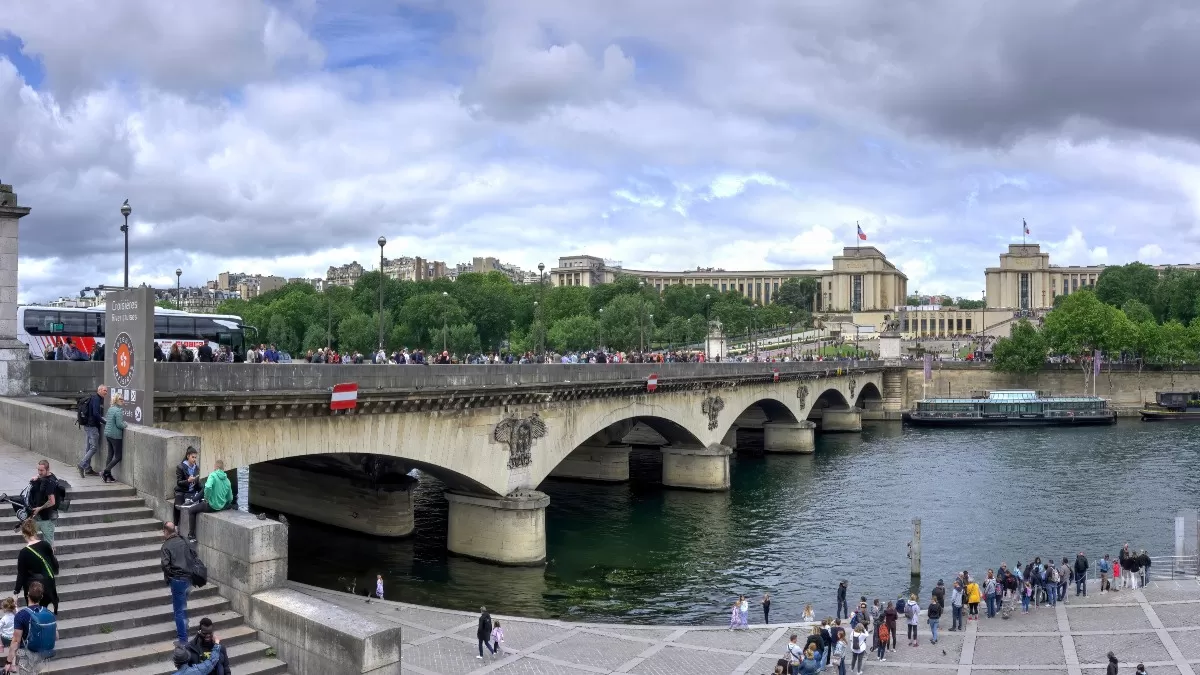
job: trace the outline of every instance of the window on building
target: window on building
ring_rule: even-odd
[[[927,331],[927,319],[923,318],[920,321],[920,331],[923,333]]]
[[[738,290],[739,294],[745,295],[745,287],[743,283],[739,283],[738,286]]]
[[[1073,276],[1071,280],[1071,292],[1076,292],[1078,289],[1078,276]]]
[[[909,330],[909,319],[905,317],[902,321],[902,332],[908,332]]]
[[[972,320],[971,318],[967,318],[965,322],[965,329],[968,333],[972,331]]]
[[[940,333],[945,331],[945,319],[938,319],[938,330]]]
[[[853,275],[852,280],[852,288],[851,311],[862,311],[863,289],[863,275]]]
[[[755,285],[754,300],[761,302],[762,300],[762,282],[756,282]]]
[[[961,333],[963,330],[963,319],[959,317],[956,321],[956,330]]]
[[[1030,309],[1030,273],[1021,273],[1019,279],[1019,307],[1022,309]]]
[[[778,292],[779,286],[780,285],[777,281],[773,283],[773,292]]]
[[[725,283],[721,283],[720,291],[723,293],[727,291],[727,284]]]

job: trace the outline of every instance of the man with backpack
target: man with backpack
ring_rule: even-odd
[[[170,587],[174,617],[179,645],[186,646],[188,641],[187,632],[188,624],[187,603],[192,585],[191,563],[192,555],[188,543],[178,532],[174,523],[168,522],[164,524],[163,534],[165,539],[160,551],[161,565],[165,580]]]
[[[12,531],[19,531],[25,518],[33,519],[42,538],[47,544],[54,545],[55,524],[60,506],[65,510],[66,485],[58,480],[50,470],[48,460],[43,459],[38,462],[37,474],[31,479],[28,493],[25,499],[3,495],[0,500],[10,502],[17,514],[18,522]]]
[[[100,475],[91,466],[91,460],[100,451],[101,437],[101,431],[104,425],[104,414],[103,407],[109,391],[107,386],[101,384],[95,392],[78,401],[76,405],[77,419],[75,423],[85,431],[85,449],[83,457],[77,467],[81,478]]]
[[[30,584],[28,592],[28,605],[20,610],[15,616],[12,642],[9,648],[5,672],[23,675],[36,675],[41,672],[43,663],[53,656],[57,633],[56,616],[41,605],[44,590],[41,583],[35,581]]]

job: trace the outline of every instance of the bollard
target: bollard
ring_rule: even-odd
[[[912,577],[920,577],[921,561],[921,518],[913,518],[913,537],[910,546],[910,573]]]

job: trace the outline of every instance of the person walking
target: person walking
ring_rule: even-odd
[[[1107,655],[1108,663],[1106,673],[1106,675],[1118,675],[1118,660],[1114,653],[1110,651]]]
[[[493,622],[491,617],[485,606],[481,606],[477,628],[478,652],[477,659],[482,659],[483,655],[483,651],[486,647],[490,653],[493,653],[489,642],[493,626]]]
[[[375,596],[377,599],[384,600],[384,587],[382,575],[377,575],[376,583],[375,588]]]
[[[764,624],[770,624],[769,617],[771,603],[771,599],[769,593],[765,593],[763,597],[761,602],[764,618]]]
[[[938,644],[938,627],[942,613],[942,607],[935,596],[933,596],[930,603],[927,608],[927,618],[931,633],[931,644]]]
[[[223,659],[227,659],[218,637],[214,635],[212,637],[213,645],[208,659],[200,664],[188,665],[192,652],[185,646],[178,646],[174,649],[172,657],[176,672],[172,675],[209,675],[215,671]]]
[[[799,671],[800,665],[804,655],[804,651],[797,642],[798,638],[798,634],[792,634],[786,648],[785,658],[787,662],[789,675],[796,675]]]
[[[58,513],[57,494],[59,490],[58,478],[51,472],[48,460],[42,459],[37,463],[37,473],[31,480],[26,507],[29,512],[29,518],[33,520],[43,541],[52,546],[54,542],[55,528]]]
[[[105,415],[104,434],[109,450],[109,457],[102,474],[104,483],[116,482],[111,472],[114,467],[121,461],[123,454],[123,433],[127,425],[122,407],[123,397],[119,394],[115,394],[111,404]]]
[[[836,665],[838,671],[838,675],[846,675],[846,668],[845,657],[848,647],[844,630],[838,629],[832,649],[832,664]]]
[[[890,638],[890,649],[894,651],[896,648],[898,640],[897,632],[898,614],[896,611],[894,603],[889,602],[884,611],[884,623],[887,627]]]
[[[163,533],[164,541],[160,550],[160,562],[165,581],[170,588],[176,635],[179,644],[186,645],[188,623],[187,604],[192,585],[189,557],[191,553],[188,543],[179,533],[174,523],[168,522],[164,524]]]
[[[52,657],[57,636],[56,617],[42,606],[43,585],[33,581],[28,590],[27,605],[15,615],[12,640],[7,651],[6,673],[19,673],[19,675],[39,675],[42,671],[42,666],[48,658]]]
[[[849,618],[849,612],[847,602],[848,584],[848,580],[842,579],[837,589],[837,609],[835,618]]]
[[[43,590],[41,601],[44,606],[50,607],[53,614],[58,615],[59,603],[56,587],[56,578],[59,573],[59,563],[50,544],[40,539],[34,521],[27,520],[22,523],[21,534],[25,542],[25,547],[18,552],[17,561],[17,571],[13,591],[14,596],[24,594],[27,606],[30,602],[29,589],[34,582],[40,584]]]
[[[963,630],[962,616],[963,600],[963,590],[960,580],[955,580],[951,596],[952,625],[949,630],[952,632]]]
[[[978,620],[978,607],[981,597],[980,589],[978,583],[973,579],[968,578],[966,589],[966,599],[969,611],[968,620]]]
[[[853,629],[851,644],[852,661],[851,664],[851,671],[860,675],[863,671],[864,666],[865,654],[867,652],[870,636],[865,627],[861,624],[857,624]]]
[[[740,625],[740,602],[736,600],[735,601],[732,606],[730,618],[729,630],[736,630]]]
[[[100,385],[93,393],[88,396],[86,403],[86,412],[80,416],[84,418],[79,422],[85,433],[85,445],[83,457],[77,467],[81,478],[100,475],[91,466],[92,459],[100,451],[101,434],[104,423],[104,400],[108,394],[108,386]]]
[[[893,635],[887,626],[885,622],[879,622],[876,627],[875,640],[874,644],[877,652],[877,660],[882,661],[886,661],[885,653],[889,643],[889,640]]]
[[[1086,577],[1089,566],[1089,562],[1083,551],[1080,551],[1075,560],[1073,568],[1073,577],[1075,584],[1075,595],[1086,597]]]
[[[908,602],[905,606],[905,614],[907,618],[908,631],[908,635],[911,647],[919,647],[918,630],[921,609],[917,601],[917,595],[911,594]]]

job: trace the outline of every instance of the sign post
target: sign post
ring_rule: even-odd
[[[105,383],[109,388],[110,401],[118,394],[124,399],[121,406],[126,423],[153,426],[154,404],[153,335],[155,310],[153,289],[142,286],[122,291],[111,291],[106,294],[105,341]]]

